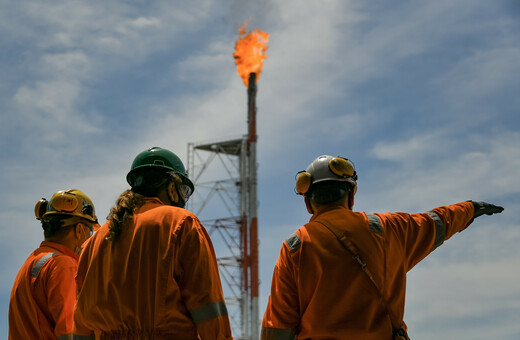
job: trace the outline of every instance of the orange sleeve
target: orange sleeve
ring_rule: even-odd
[[[90,254],[90,247],[92,244],[89,239],[88,244],[83,246],[82,253],[79,260],[78,267],[75,279],[76,285],[76,296],[78,296],[82,288],[86,272],[87,272]],[[93,331],[87,328],[84,324],[84,315],[82,310],[78,309],[77,303],[74,308],[74,327],[73,334],[83,336],[93,336]]]
[[[276,338],[276,336],[272,337],[270,333],[294,333],[299,326],[300,318],[300,312],[295,267],[291,257],[291,250],[284,241],[281,249],[280,254],[275,265],[272,278],[271,292],[262,323],[262,339]]]
[[[232,339],[230,326],[224,299],[216,258],[211,240],[205,229],[197,219],[187,218],[184,222],[184,229],[179,251],[176,257],[175,275],[185,304],[193,320],[197,326],[198,332],[202,340],[211,339]]]
[[[452,236],[457,232],[461,232],[466,228],[472,223],[475,210],[474,206],[472,202],[463,202],[449,206],[446,206],[435,208],[432,210],[440,216],[445,227],[445,240],[449,239]]]
[[[386,231],[389,238],[389,251],[397,253],[403,252],[406,259],[407,272],[444,242],[456,233],[463,230],[470,225],[473,219],[474,209],[472,202],[462,202],[457,204],[435,208],[425,213],[410,214],[402,213],[389,213],[377,214],[385,226]]]
[[[57,337],[68,334],[72,334],[74,317],[73,314],[75,299],[75,277],[77,266],[76,262],[68,256],[57,256],[53,258],[54,264],[47,278],[49,310],[55,323],[55,327],[54,332]]]

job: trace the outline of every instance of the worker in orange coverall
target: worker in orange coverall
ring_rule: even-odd
[[[312,216],[309,222],[285,240],[274,269],[271,292],[262,324],[262,339],[360,339],[367,340],[408,339],[404,320],[406,273],[420,261],[455,233],[464,230],[476,217],[486,214],[500,213],[504,208],[483,202],[464,202],[435,208],[425,213],[414,214],[398,213],[379,213],[371,214],[352,211],[357,185],[357,176],[352,162],[344,158],[325,155],[315,159],[306,170],[298,173],[296,177],[296,192],[303,196],[308,211]]]
[[[107,222],[85,245],[81,256],[76,280],[78,292],[74,316],[75,326],[74,339],[232,339],[231,332],[214,250],[209,235],[197,217],[183,208],[194,188],[186,173],[183,163],[173,152],[155,146],[140,153],[135,159],[127,176],[127,181],[131,187],[120,195],[110,213]]]
[[[77,189],[59,191],[53,195],[50,201],[43,199],[36,204],[35,210],[36,218],[41,221],[44,232],[44,239],[39,248],[33,251],[23,265],[17,275],[11,294],[9,308],[9,340],[66,339],[72,339],[73,323],[73,314],[75,299],[75,278],[81,246],[91,235],[94,229],[98,228],[94,207],[91,200]]]

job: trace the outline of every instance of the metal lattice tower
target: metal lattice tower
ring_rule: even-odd
[[[188,144],[188,173],[196,188],[188,203],[188,208],[199,217],[210,235],[214,246],[234,339],[255,340],[259,339],[260,322],[258,300],[259,287],[258,266],[257,204],[256,121],[256,75],[251,73],[248,90],[248,134],[242,137],[228,140]]]

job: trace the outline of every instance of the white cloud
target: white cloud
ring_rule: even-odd
[[[380,142],[373,148],[373,155],[379,159],[390,161],[389,173],[384,170],[374,170],[372,174],[380,174],[380,184],[373,194],[374,202],[381,204],[378,191],[382,190],[389,191],[390,196],[398,198],[394,203],[398,203],[402,209],[420,209],[432,204],[451,203],[461,200],[493,200],[505,195],[518,195],[520,190],[520,179],[517,174],[520,163],[520,134],[516,131],[508,131],[494,136],[490,139],[488,134],[478,134],[468,135],[467,140],[459,141],[456,136],[445,135],[438,139],[438,134],[412,136],[408,141]],[[443,197],[448,197],[448,202],[442,202]]]
[[[202,86],[204,90],[212,86],[213,95],[230,90],[239,91],[235,78],[238,78],[232,55],[234,51],[234,45],[233,41],[224,41],[220,39],[209,42],[208,46],[199,53],[190,55],[185,59],[175,64],[174,69],[168,75],[172,78],[174,78],[187,86]],[[196,97],[201,94],[197,92],[189,95]],[[239,88],[243,92],[247,89],[243,86]],[[228,113],[225,109],[222,115]]]
[[[442,246],[433,252],[426,261],[420,264],[409,273],[407,304],[405,318],[414,337],[424,339],[435,339],[441,334],[448,338],[486,339],[490,336],[502,339],[512,339],[520,333],[520,328],[510,323],[519,316],[520,304],[520,291],[518,287],[520,276],[517,271],[511,269],[520,266],[520,253],[516,246],[520,238],[520,233],[516,225],[507,222],[506,211],[500,215],[479,218],[467,230],[455,235]]]
[[[32,141],[36,139],[46,142],[61,142],[64,138],[74,134],[95,133],[100,132],[100,128],[92,124],[97,120],[93,117],[88,118],[78,111],[77,102],[80,95],[79,83],[75,80],[59,79],[49,80],[50,81],[36,83],[34,87],[29,87],[23,86],[16,92],[15,99],[19,113],[20,124],[23,124],[24,129],[30,128],[36,135],[26,135]]]
[[[76,79],[81,80],[88,79],[89,74],[92,73],[91,62],[87,56],[83,52],[75,50],[63,53],[45,54],[41,57],[41,64],[40,66],[41,74],[53,78]]]
[[[159,18],[149,17],[151,18],[144,17],[140,17],[136,19],[129,22],[129,25],[136,27],[137,29],[153,27],[160,27],[161,25],[161,21]]]
[[[372,155],[378,159],[394,162],[407,164],[411,163],[415,163],[426,158],[432,160],[434,156],[439,156],[439,154],[448,149],[446,138],[441,131],[431,132],[423,133],[412,136],[407,140],[387,142],[389,141],[381,141],[376,143],[372,150]]]
[[[519,81],[515,75],[520,72],[520,67],[517,62],[520,58],[520,47],[509,46],[497,46],[487,50],[479,50],[454,64],[454,66],[436,80],[438,86],[442,86],[447,97],[456,108],[464,105],[472,107],[471,102],[476,104],[474,108],[478,111],[478,106],[487,99],[498,94],[503,91],[507,91],[508,87],[513,87],[518,85]]]

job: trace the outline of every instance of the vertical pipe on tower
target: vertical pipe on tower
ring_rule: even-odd
[[[242,336],[245,340],[249,338],[250,330],[250,305],[249,296],[250,291],[249,284],[249,259],[248,220],[248,205],[249,181],[247,177],[248,160],[247,141],[244,137],[241,142],[240,161],[240,199],[241,227],[240,232],[241,237],[242,261],[242,278],[241,276],[242,291],[240,304],[241,308],[241,320]]]
[[[256,149],[257,134],[256,133],[256,73],[250,73],[248,83],[248,123],[249,127],[248,132],[249,177],[249,214],[250,222],[249,226],[250,256],[250,271],[251,309],[251,335],[253,340],[259,339],[259,307],[258,303],[259,291],[258,246],[257,202],[257,172]]]

